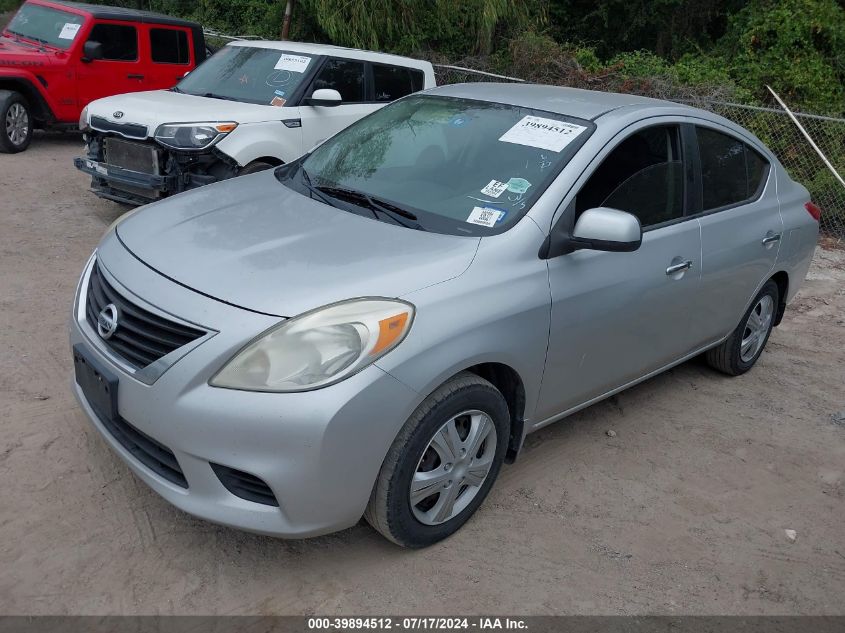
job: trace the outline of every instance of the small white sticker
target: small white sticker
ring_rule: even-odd
[[[475,206],[472,210],[466,222],[488,227],[493,227],[505,214],[505,212],[495,209],[487,207],[479,207]]]
[[[65,23],[62,28],[58,36],[61,39],[69,40],[73,40],[78,32],[82,25],[74,23]]]
[[[312,58],[307,56],[302,56],[286,54],[282,54],[280,58],[274,67],[274,69],[300,73],[304,73],[308,66]]]
[[[484,187],[480,192],[485,195],[490,197],[497,198],[508,188],[508,184],[495,180],[491,180],[489,184]]]
[[[528,115],[522,119],[500,137],[499,141],[507,142],[559,152],[563,149],[587,128],[582,126],[562,121]]]

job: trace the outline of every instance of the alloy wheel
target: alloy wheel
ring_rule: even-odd
[[[5,127],[7,136],[12,144],[19,146],[25,142],[29,133],[29,117],[26,108],[20,103],[13,103],[7,111],[5,119]]]
[[[481,489],[495,460],[497,437],[496,427],[489,415],[479,410],[469,410],[455,415],[442,425],[429,442],[418,463],[410,485],[409,500],[415,518],[425,525],[436,525],[444,523],[456,516],[469,505]]]
[[[759,352],[764,344],[771,325],[774,312],[774,301],[770,295],[764,294],[751,311],[746,322],[740,346],[740,357],[743,362],[751,362]]]

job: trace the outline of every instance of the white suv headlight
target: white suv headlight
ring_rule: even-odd
[[[397,300],[372,298],[361,298],[329,305],[285,321],[262,334],[234,356],[209,382],[211,386],[253,391],[285,392],[308,391],[336,383],[363,369],[396,347],[406,336],[413,321],[415,309],[411,304]]]
[[[88,116],[88,106],[85,106],[82,111],[79,118],[78,127],[80,132],[84,132],[89,129]]]
[[[199,122],[197,123],[169,123],[160,125],[157,129],[154,136],[157,142],[173,149],[190,150],[203,150],[214,144],[231,132],[239,125],[235,122]]]

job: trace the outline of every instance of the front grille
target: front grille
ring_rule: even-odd
[[[96,116],[92,116],[90,120],[91,127],[102,132],[114,132],[128,137],[142,139],[147,137],[148,128],[144,125],[131,123],[118,123],[109,121],[102,117]]]
[[[188,488],[188,483],[173,453],[166,447],[140,431],[118,416],[112,420],[98,416],[102,424],[119,443],[139,461],[151,470],[170,482],[183,488]]]
[[[117,311],[117,327],[111,337],[103,341],[111,350],[137,369],[143,368],[175,350],[203,336],[206,332],[179,324],[154,314],[132,303],[115,291],[102,274],[96,262],[90,275],[86,301],[86,317],[88,324],[98,332],[98,316],[107,305],[113,304]]]
[[[249,501],[266,505],[278,507],[279,504],[274,494],[267,484],[258,477],[242,471],[210,462],[212,468],[225,488],[234,495]]]
[[[104,159],[106,164],[137,172],[154,175],[158,175],[160,171],[159,166],[160,153],[157,148],[152,145],[114,138],[105,138],[104,143]]]

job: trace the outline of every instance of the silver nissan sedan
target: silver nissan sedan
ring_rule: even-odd
[[[424,547],[447,537],[468,520],[487,496],[503,464],[517,458],[527,434],[701,353],[714,368],[734,377],[752,368],[807,272],[817,238],[819,210],[758,138],[727,120],[691,107],[639,97],[536,85],[471,84],[446,86],[404,98],[361,120],[292,163],[169,198],[126,214],[107,232],[81,275],[70,325],[76,395],[95,428],[138,476],[168,501],[191,514],[225,525],[281,537],[306,537],[351,527],[363,517],[385,537],[405,547]],[[137,164],[156,164],[156,148],[137,144]]]

